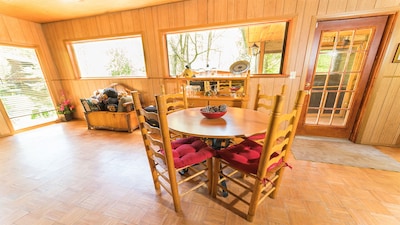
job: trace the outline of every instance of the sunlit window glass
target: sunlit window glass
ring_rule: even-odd
[[[108,77],[145,77],[146,75],[145,62],[142,41],[141,37],[125,37],[127,38],[109,39],[99,39],[93,40],[72,42],[68,43],[72,48],[80,75],[83,78]]]
[[[36,49],[31,48],[8,46],[0,46],[0,99],[12,124],[14,130],[18,130],[56,120],[58,118],[46,82],[36,53]]]
[[[166,42],[168,54],[168,60],[169,72],[171,76],[178,76],[188,67],[193,70],[199,72],[210,70],[224,71],[229,72],[231,66],[234,62],[244,60],[250,62],[250,74],[281,74],[285,50],[284,50],[287,33],[287,22],[275,22],[273,23],[265,23],[246,26],[202,30],[168,33],[166,35]]]

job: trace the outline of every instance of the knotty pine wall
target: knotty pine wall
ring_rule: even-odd
[[[162,35],[162,31],[196,27],[215,26],[249,21],[291,19],[294,25],[292,34],[289,38],[289,45],[290,58],[287,62],[287,71],[297,71],[297,77],[292,80],[286,77],[272,78],[250,78],[250,105],[253,104],[256,84],[261,83],[266,91],[271,94],[279,92],[281,85],[285,83],[289,86],[288,97],[292,102],[297,89],[303,89],[310,44],[316,20],[335,19],[387,14],[394,14],[400,12],[400,0],[250,0],[188,0],[183,2],[167,4],[163,5],[66,21],[43,24],[42,28],[46,41],[40,42],[43,46],[47,43],[51,52],[51,58],[47,54],[44,58],[50,66],[53,62],[57,69],[49,68],[46,74],[51,83],[60,81],[64,90],[73,101],[79,106],[79,98],[90,96],[95,89],[107,86],[113,82],[123,83],[141,91],[147,104],[153,103],[152,95],[160,93],[160,84],[165,84],[168,92],[177,89],[173,79],[166,79],[167,72]],[[142,34],[147,67],[148,78],[122,79],[78,80],[75,75],[63,41],[113,36],[126,34]],[[397,45],[400,41],[400,21],[398,17],[394,28],[389,38],[375,81],[361,124],[357,141],[365,144],[400,145],[400,119],[398,115],[400,104],[395,100],[400,98],[400,64],[391,63]],[[16,22],[8,17],[6,21],[0,21],[0,32],[15,32],[26,39],[26,35],[21,35],[21,29],[17,30],[12,25]],[[53,94],[57,98],[61,87],[53,85]],[[83,118],[82,108],[80,107],[74,117]],[[41,34],[40,25],[30,25],[38,28],[37,33]],[[287,106],[292,105],[289,101]]]

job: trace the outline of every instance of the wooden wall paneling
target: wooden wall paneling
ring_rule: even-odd
[[[201,2],[200,2],[197,0],[195,1],[187,1],[181,2],[184,4],[183,7],[184,18],[185,26],[193,26],[203,23],[204,18],[207,18],[203,15],[205,15],[204,9],[202,9],[200,8]]]
[[[279,1],[275,0],[268,0],[264,1],[264,6],[263,4],[264,12],[264,16],[268,17],[271,16],[276,16],[276,11],[277,13],[276,7],[277,9],[277,2]]]
[[[327,10],[327,14],[333,14],[341,12],[344,12],[346,8],[347,2],[349,0],[336,0],[334,1],[329,1],[328,7]]]
[[[24,43],[29,43],[33,45],[35,43],[33,38],[32,35],[30,27],[31,22],[26,21],[22,20],[18,20],[19,27],[18,28],[22,30],[21,35],[24,36],[20,38],[22,38]]]
[[[227,21],[240,20],[244,20],[246,17],[246,12],[243,11],[245,10],[238,9],[237,5],[247,5],[245,4],[238,4],[240,3],[234,4],[237,2],[242,1],[247,2],[247,0],[236,0],[238,1],[232,0],[228,0],[227,3],[227,7],[226,11],[227,15]]]
[[[133,18],[134,31],[136,31],[143,32],[143,31],[145,28],[144,24],[143,19],[141,16],[141,14],[139,10],[133,10],[132,12],[131,10],[132,20]]]
[[[159,42],[157,39],[158,31],[158,27],[155,18],[157,19],[156,15],[152,15],[158,12],[153,12],[154,8],[146,8],[144,9],[140,9],[141,20],[144,21],[144,28],[145,26],[143,37],[143,42],[145,54],[146,60],[145,58],[147,75],[149,77],[162,77],[163,75],[161,72],[160,67],[162,67],[162,63],[158,59],[158,52],[160,48]]]
[[[170,6],[168,5],[163,5],[154,9],[157,10],[157,18],[158,18],[157,22],[160,29],[166,29],[170,28],[170,13],[173,13],[171,9],[170,11]],[[167,18],[169,19],[166,19]]]
[[[243,20],[247,19],[247,12],[248,4],[249,0],[236,0],[235,2],[234,0],[231,7],[228,1],[227,10],[227,19],[229,19],[230,15],[231,14],[233,16],[230,21],[239,20]],[[233,12],[233,14],[231,13],[228,13],[230,8],[232,8]]]
[[[377,0],[374,6],[376,6],[373,8],[384,8],[391,7],[395,5],[394,3],[397,2],[397,6],[398,5],[400,5],[400,1],[398,0]]]
[[[84,18],[82,19],[70,21],[72,22],[73,30],[69,31],[72,32],[74,40],[75,39],[84,39],[88,37],[87,33],[87,29],[86,22],[85,23],[86,18]]]
[[[47,43],[45,38],[40,24],[33,23],[29,23],[27,26],[27,27],[29,31],[29,36],[32,41],[32,43],[37,43],[43,49],[45,49],[46,54],[49,54],[49,51]]]
[[[382,132],[379,138],[378,143],[389,143],[392,145],[396,144],[397,136],[395,136],[399,130],[400,118],[399,114],[400,110],[400,104],[396,104],[400,98],[400,77],[396,77],[398,78],[393,78],[388,91],[388,97],[383,105],[390,107],[387,111],[388,111],[388,115],[382,123]]]
[[[344,9],[348,12],[354,11],[356,10],[358,1],[351,1],[351,0],[347,2],[346,9]]]
[[[64,34],[63,27],[64,29],[66,23],[62,23],[61,26],[57,26],[54,24],[46,24],[41,27],[44,27],[43,32],[48,45],[51,49],[52,62],[54,62],[57,69],[57,79],[62,79],[68,75],[73,78],[74,73],[72,71],[71,64],[69,64],[69,57],[66,51],[64,44],[64,40],[59,40],[58,36],[59,37]]]
[[[386,108],[381,105],[386,101],[387,95],[387,91],[389,88],[393,78],[384,78],[379,81],[379,85],[376,91],[371,95],[371,99],[375,104],[371,105],[367,108],[366,113],[368,120],[367,124],[362,131],[364,131],[362,136],[361,143],[378,143],[379,137],[382,130],[378,130],[382,122],[387,116]]]
[[[10,36],[8,32],[6,20],[7,17],[3,15],[0,14],[0,42],[11,42],[11,40]]]
[[[307,15],[313,15],[317,14],[318,8],[318,0],[311,0],[313,1],[299,2],[297,3],[296,12],[295,12],[297,16],[294,17],[292,25],[291,32],[294,37],[289,37],[287,45],[290,52],[289,69],[288,73],[295,70],[296,74],[297,86],[291,87],[288,91],[291,98],[295,98],[297,94],[297,90],[304,89],[305,77],[306,79],[308,64],[312,62],[308,61],[310,52],[310,48],[312,41],[315,28],[315,18],[306,16]],[[307,30],[310,32],[303,32]],[[299,43],[301,44],[294,44]]]
[[[147,80],[148,79],[144,79],[140,78],[142,79],[135,79],[123,80],[118,83],[120,83],[124,85],[125,85],[131,89],[136,89],[141,90],[146,86],[143,86],[143,81]]]
[[[149,86],[147,86],[152,88],[148,89],[144,89],[143,91],[145,95],[144,95],[146,102],[152,105],[155,105],[155,101],[154,96],[162,93],[161,90],[161,85],[165,83],[164,82],[163,79],[159,79],[160,78],[156,79],[150,79]]]
[[[158,79],[145,79],[147,80],[142,80],[143,86],[142,88],[138,89],[140,92],[142,96],[143,102],[144,100],[144,105],[154,105],[155,103],[154,97],[155,93],[153,82],[154,83],[158,84],[155,86],[157,87],[159,86],[161,81]],[[160,92],[157,93],[161,93],[161,91],[160,90],[156,90]],[[158,89],[160,89],[159,87]]]
[[[326,15],[327,13],[329,0],[319,0],[318,5],[317,15]]]
[[[99,33],[98,32],[98,36],[107,36],[111,34],[112,32],[111,23],[110,25],[109,17],[106,13],[105,15],[100,15],[95,17],[96,19],[96,26]]]
[[[395,72],[392,74],[395,76],[400,76],[400,64],[397,64],[396,69],[395,67]]]
[[[264,9],[263,0],[251,0],[253,1],[248,1],[247,5],[247,19],[258,18],[263,17],[264,15]]]
[[[303,3],[299,3],[299,1],[295,0],[285,0],[284,8],[283,11],[283,15],[291,14],[295,12],[296,12],[296,11],[301,13],[302,12],[298,11],[297,7],[299,7],[298,4],[303,4],[304,2]]]
[[[22,27],[21,26],[18,19],[10,17],[7,18],[6,29],[8,30],[8,34],[10,35],[11,42],[18,44],[20,44],[27,43],[25,39],[24,32],[24,28]]]
[[[296,76],[303,77],[305,80],[306,72],[302,70],[306,68],[306,64],[311,63],[306,60],[297,60],[300,59],[306,59],[306,55],[308,46],[308,42],[312,37],[310,36],[310,32],[303,32],[313,28],[309,25],[313,22],[312,18],[305,15],[315,15],[317,11],[318,0],[313,0],[311,1],[305,1],[304,4],[300,2],[298,3],[296,11],[297,17],[293,18],[293,22],[291,30],[294,37],[289,37],[288,45],[290,53],[289,68],[294,68],[297,74]],[[303,43],[301,44],[293,44],[296,43]],[[291,65],[294,64],[294,66]]]
[[[208,11],[207,4],[208,0],[194,0],[192,1],[197,1],[197,17],[197,21],[196,25],[207,24],[208,22],[208,16],[206,16],[208,13],[207,9]],[[190,1],[184,1],[185,3]]]
[[[63,42],[59,40],[59,36],[58,31],[61,29],[54,26],[49,26],[50,29],[44,29],[44,32],[47,42],[51,48],[52,58],[54,63],[58,70],[58,79],[61,79],[63,74],[68,74],[64,71],[68,70],[68,65],[64,65],[67,60],[68,59],[64,59],[65,55],[63,52],[63,45],[62,47]]]
[[[141,21],[134,21],[132,13],[132,11],[122,11],[124,12],[120,12],[121,16],[121,22],[122,30],[125,32],[133,32],[135,31],[135,27],[134,23],[136,22],[137,23]]]
[[[358,0],[357,3],[357,8],[355,9],[360,10],[364,10],[373,9],[375,8],[376,0]],[[353,0],[349,0],[347,1],[351,1]]]
[[[275,15],[280,16],[278,15],[283,15],[284,13],[285,2],[286,1],[276,0],[276,6],[275,11],[276,9]]]
[[[86,28],[86,32],[85,35],[88,36],[98,36],[99,34],[99,27],[97,25],[97,21],[95,17],[89,17],[84,19],[84,27]]]
[[[56,31],[58,32],[54,33],[58,36],[63,38],[63,40],[75,39],[76,37],[74,23],[75,25],[75,21],[73,20],[68,20],[70,21],[60,22],[55,24],[59,24],[55,26],[57,27]]]
[[[185,6],[183,2],[177,2],[179,3],[172,4],[168,4],[169,17],[166,17],[169,19],[164,18],[162,19],[167,20],[168,23],[169,21],[169,27],[184,27],[185,25],[186,18],[185,15],[185,10],[190,10],[184,8]]]
[[[372,91],[370,96],[369,97],[369,102],[377,103],[375,104],[367,104],[367,106],[365,106],[364,115],[363,113],[364,120],[359,126],[358,131],[361,135],[357,135],[355,142],[358,143],[370,143],[368,142],[374,131],[370,128],[376,125],[376,113],[379,113],[379,106],[375,107],[378,103],[376,102],[382,102],[384,97],[385,96],[381,96],[381,99],[377,100],[379,91],[380,91],[379,88],[382,84],[386,82],[382,77],[377,77],[376,81],[375,82],[375,86]]]
[[[202,6],[207,8],[207,11],[205,15],[207,16],[207,19],[206,24],[215,23],[215,4],[214,6],[215,1],[209,1],[205,2],[206,4],[207,5]]]
[[[111,26],[112,34],[122,34],[127,32],[127,31],[123,29],[123,19],[120,11],[116,13],[112,13],[110,16]]]
[[[217,23],[222,23],[227,21],[228,15],[227,11],[228,7],[228,3],[227,0],[222,0],[218,1],[214,1],[214,9],[213,7],[214,21],[212,22]]]
[[[155,15],[157,16],[156,21],[158,28],[156,32],[157,34],[156,42],[159,43],[158,51],[157,55],[159,59],[156,66],[160,67],[158,76],[162,77],[163,76],[167,76],[168,72],[168,64],[166,59],[167,57],[167,52],[165,48],[165,38],[163,37],[164,33],[160,30],[167,30],[172,27],[177,26],[183,26],[185,22],[185,12],[183,3],[176,7],[174,4],[168,4],[162,5],[158,7],[153,8],[153,11],[156,11]],[[147,60],[146,63],[147,65]]]

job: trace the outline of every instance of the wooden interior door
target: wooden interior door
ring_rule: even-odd
[[[305,89],[309,91],[300,121],[298,129],[298,134],[345,138],[349,138],[357,119],[357,115],[363,106],[361,105],[369,79],[372,67],[385,27],[388,16],[373,17],[341,20],[318,22],[313,42],[311,55],[306,80]]]

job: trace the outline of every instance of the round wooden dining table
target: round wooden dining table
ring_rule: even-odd
[[[265,132],[267,128],[269,116],[268,114],[250,109],[231,107],[227,107],[227,112],[223,117],[216,119],[208,119],[203,116],[200,111],[201,107],[190,108],[171,113],[172,114],[167,115],[168,125],[171,130],[182,134],[200,137],[209,138],[225,139],[249,136],[253,134]]]

